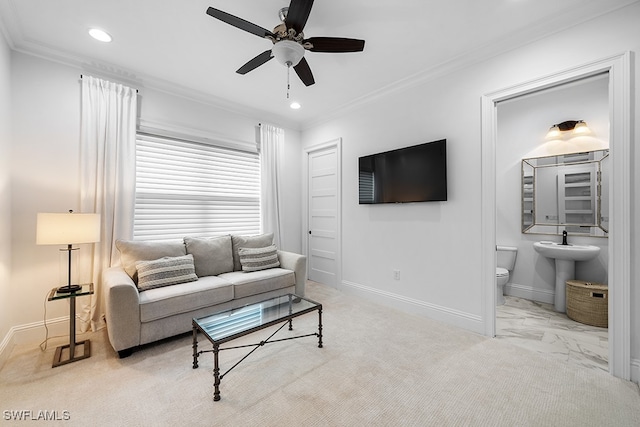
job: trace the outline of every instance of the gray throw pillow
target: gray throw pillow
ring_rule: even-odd
[[[278,259],[276,246],[272,245],[262,248],[238,248],[239,257],[242,268],[243,271],[248,272],[256,271],[279,267],[280,266],[279,259]]]
[[[187,253],[192,254],[194,259],[195,271],[198,277],[213,276],[232,271],[234,267],[233,262],[231,235],[215,237],[185,237],[184,240]]]
[[[154,260],[164,257],[173,257],[186,255],[186,250],[182,239],[178,240],[173,239],[171,240],[145,241],[139,241],[117,240],[115,245],[120,252],[120,261],[122,266],[129,276],[137,283],[136,265],[137,261]]]
[[[193,256],[191,254],[178,257],[164,257],[158,260],[146,261],[141,261],[136,264],[138,279],[138,290],[141,291],[183,283],[191,282],[198,280],[195,270]]]
[[[231,235],[232,240],[233,254],[234,271],[241,271],[242,269],[238,252],[238,248],[260,248],[272,245],[273,243],[273,233],[262,234],[262,235],[251,236]]]

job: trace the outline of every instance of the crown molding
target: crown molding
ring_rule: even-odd
[[[124,68],[118,65],[99,60],[95,58],[80,56],[64,50],[26,38],[19,23],[20,18],[16,11],[12,1],[0,1],[0,28],[10,48],[14,51],[18,52],[79,69],[83,73],[90,74],[134,87],[143,93],[145,88],[162,92],[233,113],[258,121],[268,121],[276,125],[300,131],[300,126],[299,122],[273,112],[250,107],[225,99],[146,74]]]
[[[586,5],[570,12],[572,17],[571,22],[567,25],[567,14],[558,14],[551,19],[544,19],[504,38],[465,52],[452,59],[394,82],[340,105],[333,106],[330,110],[309,120],[292,118],[266,110],[258,109],[244,105],[146,74],[130,70],[92,58],[79,56],[69,52],[25,38],[20,23],[20,18],[12,0],[0,0],[0,27],[10,48],[16,51],[78,68],[84,72],[94,74],[142,89],[147,88],[180,97],[260,121],[268,121],[276,125],[299,131],[307,130],[389,96],[419,86],[443,76],[468,67],[547,37],[605,14],[610,13],[638,2],[638,0],[630,0],[624,4],[603,12],[597,4]]]
[[[233,113],[258,121],[268,120],[278,125],[299,130],[299,123],[272,112],[262,110],[249,107],[168,81],[147,74],[125,69],[117,65],[98,60],[94,58],[81,57],[65,51],[41,44],[25,40],[14,44],[13,50],[71,67],[78,68],[81,72],[116,81],[136,88],[142,93],[147,89],[159,91]]]
[[[438,78],[472,66],[554,35],[597,18],[617,11],[640,1],[640,0],[629,0],[625,4],[603,11],[595,4],[586,5],[576,10],[569,10],[573,17],[569,25],[565,14],[557,14],[554,18],[540,20],[534,24],[515,32],[504,38],[465,52],[447,61],[413,74],[382,87],[335,108],[323,115],[301,123],[301,130],[307,130],[365,106],[381,99],[425,84]]]

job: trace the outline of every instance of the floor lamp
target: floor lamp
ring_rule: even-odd
[[[48,301],[69,298],[70,311],[69,328],[70,340],[69,344],[57,347],[52,367],[56,367],[90,357],[91,353],[90,340],[76,342],[75,331],[75,297],[93,294],[93,283],[88,284],[88,290],[83,288],[81,284],[72,284],[72,251],[80,248],[74,248],[72,244],[94,243],[100,241],[100,214],[76,214],[71,209],[68,213],[37,213],[37,233],[36,244],[41,245],[67,245],[66,249],[60,249],[68,252],[68,276],[67,285],[52,290],[49,296]],[[76,348],[80,344],[84,350],[83,355],[76,356]],[[63,350],[69,348],[68,358],[63,357]]]
[[[68,252],[68,276],[67,285],[58,288],[58,292],[63,293],[76,292],[81,289],[81,285],[72,283],[71,266],[72,268],[72,251],[80,248],[73,248],[73,244],[94,243],[100,241],[100,215],[91,213],[84,214],[78,213],[74,213],[71,209],[68,213],[37,213],[37,236],[36,243],[39,245],[67,245],[67,249],[60,249]]]

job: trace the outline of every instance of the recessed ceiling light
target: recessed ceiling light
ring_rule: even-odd
[[[298,104],[300,103],[294,101],[294,102],[291,103],[290,106],[291,109],[299,109],[301,108],[301,104]]]
[[[107,43],[112,41],[112,37],[107,33],[101,29],[93,28],[89,30],[89,34],[95,39],[99,41]]]

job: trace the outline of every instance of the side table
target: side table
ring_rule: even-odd
[[[82,284],[81,289],[75,292],[57,292],[58,288],[53,288],[49,294],[48,301],[59,300],[69,298],[70,312],[70,333],[69,344],[57,347],[52,367],[56,367],[80,360],[90,357],[91,351],[90,344],[90,340],[76,342],[76,329],[75,324],[76,310],[75,297],[90,295],[94,293],[93,283]],[[82,345],[84,350],[84,354],[79,356],[75,356],[75,347]],[[63,359],[63,350],[69,348],[69,355],[67,359]]]

